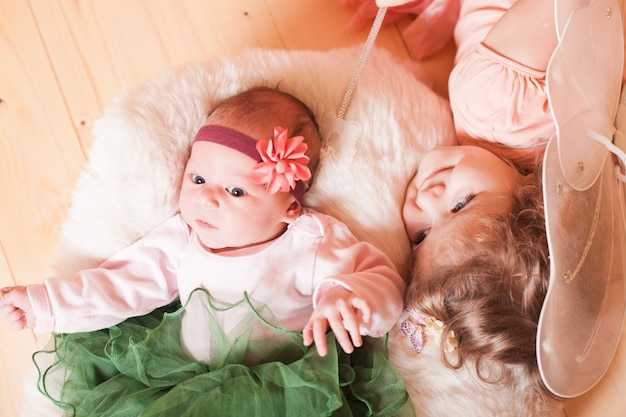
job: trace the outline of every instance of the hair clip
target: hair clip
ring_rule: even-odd
[[[416,313],[413,309],[407,306],[405,309],[409,315],[408,319],[403,320],[400,326],[404,335],[408,337],[417,352],[421,352],[429,337],[433,338],[436,346],[441,346],[442,338],[445,328],[444,323],[432,316],[427,316],[420,313]],[[453,351],[459,346],[454,331],[450,330],[447,334],[444,342],[444,350],[447,354]]]

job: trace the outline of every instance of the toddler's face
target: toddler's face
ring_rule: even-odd
[[[403,209],[403,218],[408,235],[414,245],[421,244],[424,240],[450,238],[455,229],[467,231],[468,222],[488,213],[504,212],[509,209],[511,201],[509,196],[513,189],[521,184],[522,177],[516,169],[494,154],[480,147],[468,146],[441,146],[430,151],[423,157],[418,171],[407,187]]]
[[[278,236],[285,230],[286,223],[294,220],[287,214],[295,199],[290,193],[282,192],[268,194],[263,185],[253,183],[250,179],[250,171],[256,163],[252,158],[236,150],[212,142],[200,141],[193,144],[191,154],[185,170],[179,200],[181,214],[186,223],[196,232],[202,244],[212,250],[240,248],[268,241]]]

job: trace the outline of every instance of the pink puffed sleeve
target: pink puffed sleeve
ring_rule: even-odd
[[[506,148],[512,148],[516,151],[538,147],[542,147],[554,132],[554,125],[550,111],[546,91],[545,71],[540,71],[518,63],[487,48],[483,43],[485,37],[506,11],[510,9],[517,0],[491,0],[488,5],[482,0],[463,0],[461,4],[460,15],[454,31],[454,37],[457,48],[454,66],[450,75],[448,84],[449,96],[459,143],[465,145],[479,145],[484,141],[489,149],[503,148],[495,153],[509,157]]]
[[[57,277],[47,278],[43,284],[26,286],[35,317],[34,331],[39,332],[70,332],[92,331],[111,326],[131,317],[146,314],[158,307],[168,304],[178,295],[177,274],[181,257],[189,241],[189,232],[187,227],[179,216],[175,216],[145,236],[105,261],[97,268],[79,271],[70,281]]]

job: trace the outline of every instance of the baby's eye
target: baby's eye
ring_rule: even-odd
[[[243,189],[236,187],[226,187],[226,189],[232,196],[239,197],[245,195],[245,191]]]
[[[412,243],[415,245],[418,245],[426,238],[430,231],[430,228],[426,229],[425,229],[418,232],[414,239]]]
[[[454,207],[451,211],[453,213],[457,213],[467,206],[475,197],[475,195],[471,195],[471,194],[466,196],[456,203]]]
[[[203,177],[194,174],[193,176],[192,174],[192,181],[196,184],[203,184],[205,183],[205,179]]]

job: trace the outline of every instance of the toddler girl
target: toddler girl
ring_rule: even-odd
[[[406,297],[407,309],[402,324],[392,332],[392,361],[403,377],[418,409],[429,406],[418,398],[421,394],[408,357],[420,351],[425,343],[438,342],[444,363],[457,370],[467,363],[474,364],[478,377],[484,381],[501,383],[500,387],[519,387],[519,410],[509,404],[483,404],[482,412],[542,415],[549,407],[541,400],[550,396],[540,377],[536,355],[537,327],[550,276],[541,182],[538,170],[545,147],[555,128],[547,100],[545,77],[548,62],[557,44],[553,0],[460,0],[460,14],[454,33],[457,49],[454,66],[449,79],[449,97],[460,146],[434,148],[423,157],[417,173],[408,185],[403,210],[403,216],[408,234],[414,245],[414,269]],[[463,407],[450,397],[449,411]],[[428,332],[438,337],[428,339]]]

